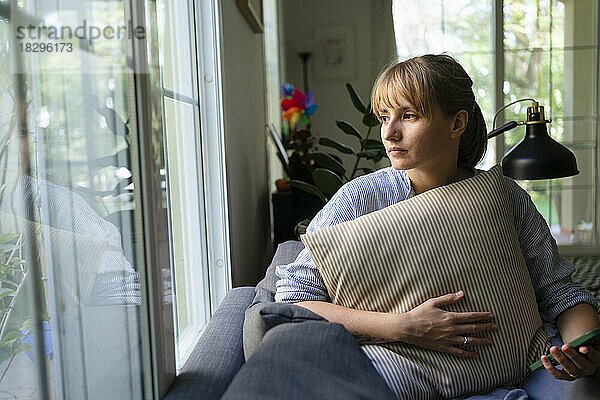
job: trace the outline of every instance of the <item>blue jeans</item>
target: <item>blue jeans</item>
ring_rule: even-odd
[[[573,381],[558,380],[554,378],[543,368],[534,372],[520,388],[497,388],[488,394],[482,395],[478,395],[466,398],[460,400],[567,400],[587,400],[600,399],[600,382],[592,380],[591,378],[584,378]],[[560,337],[551,338],[551,344],[560,347],[563,343]]]

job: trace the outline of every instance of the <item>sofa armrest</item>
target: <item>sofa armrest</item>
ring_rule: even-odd
[[[254,297],[255,293],[254,287],[241,287],[230,290],[215,312],[180,374],[167,393],[166,400],[185,399],[219,399],[222,395],[235,375],[244,363],[244,358],[242,344],[242,328],[244,320],[244,313]]]

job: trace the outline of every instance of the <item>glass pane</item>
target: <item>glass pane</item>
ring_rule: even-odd
[[[596,150],[592,147],[587,148],[569,148],[575,155],[580,173],[572,177],[556,179],[552,180],[551,183],[553,190],[562,188],[564,189],[577,187],[578,188],[593,188],[595,179],[594,180],[596,160]]]
[[[142,300],[135,247],[134,216],[138,212],[134,202],[130,145],[133,96],[132,70],[126,65],[132,42],[121,39],[104,37],[90,46],[83,44],[70,54],[54,53],[52,67],[26,55],[24,69],[28,73],[23,99],[28,105],[26,112],[19,112],[12,100],[22,98],[15,88],[16,75],[2,74],[0,92],[0,141],[9,145],[0,154],[0,313],[3,321],[0,345],[0,393],[11,398],[41,398],[44,392],[36,386],[37,378],[43,371],[36,362],[38,344],[49,373],[41,379],[47,383],[50,398],[96,399],[143,398],[145,369],[142,361],[140,307]],[[85,23],[87,27],[127,26],[126,3],[119,1],[97,1],[69,2],[59,9],[53,4],[23,1],[24,11],[44,20],[47,25],[77,28]],[[0,46],[0,65],[6,67],[6,50],[20,50],[17,43]],[[24,42],[33,43],[52,42],[51,38],[27,38]],[[2,24],[0,40],[8,44],[6,25]],[[37,341],[37,326],[42,329],[43,343]],[[40,301],[33,305],[37,293]]]
[[[553,235],[556,239],[558,244],[563,245],[588,245],[594,243],[595,210],[594,193],[594,189],[563,189],[561,190],[552,190],[551,200],[553,205],[551,219],[551,226]]]
[[[486,122],[486,127],[488,132],[492,130],[492,120],[495,113],[493,106],[493,55],[488,53],[463,53],[456,56],[458,60],[473,80],[473,89],[476,100],[481,108]],[[486,170],[490,168],[494,165],[495,155],[495,140],[489,140],[487,149],[483,159],[476,167]]]
[[[583,49],[581,50],[557,50],[552,52],[552,74],[553,96],[558,106],[555,116],[576,117],[588,117],[597,115],[596,91],[597,83],[597,49]]]
[[[425,1],[393,0],[393,14],[398,56],[404,58],[429,53],[449,52],[455,55],[465,52],[489,52],[491,45],[491,16],[492,6],[489,1],[479,0],[447,0]]]
[[[183,94],[191,98],[195,98],[195,93],[193,81],[193,69],[195,65],[193,54],[195,54],[193,30],[189,18],[190,13],[188,1],[178,1],[158,0],[157,5],[157,11],[160,46],[160,62],[164,88]]]
[[[396,40],[397,52],[400,58],[407,58],[427,53],[439,53],[450,50],[445,48],[442,26],[443,18],[443,0],[434,0],[430,1],[416,0],[393,0],[393,12],[394,28]]]
[[[504,0],[504,45],[506,50],[539,48],[550,49],[551,8],[551,0]]]
[[[586,118],[555,118],[548,126],[550,130],[550,134],[552,138],[562,143],[569,144],[583,144],[594,145],[596,138],[596,129],[597,123],[595,118],[588,117]]]
[[[594,211],[594,189],[549,189],[553,181],[547,180],[539,180],[537,181],[518,181],[519,185],[528,191],[536,207],[547,223],[553,236],[559,245],[593,244]]]
[[[196,107],[168,98],[164,98],[167,151],[167,172],[169,191],[172,240],[172,248],[174,267],[175,296],[177,329],[176,340],[178,369],[182,367],[209,317],[207,262],[205,258],[206,252],[206,235],[204,229],[203,196],[199,166],[201,165],[199,144],[197,140]]]
[[[550,51],[513,51],[505,53],[505,73],[504,92],[505,104],[524,98],[531,98],[535,99],[551,113],[552,107],[549,100],[550,78]],[[520,102],[504,110],[505,120],[525,121],[526,117],[526,108],[532,104],[528,102]],[[521,140],[524,135],[524,128],[518,128],[507,132],[504,135],[506,148],[508,149]]]
[[[491,27],[492,15],[492,2],[485,0],[445,0],[443,3],[444,17],[443,26],[443,45],[446,51],[450,51],[456,54],[466,52],[490,52],[492,41],[492,31]],[[491,69],[492,64],[479,64],[480,68],[486,65]]]
[[[552,0],[551,11],[552,26],[551,27],[551,44],[553,49],[562,49],[565,45],[565,0]]]
[[[598,26],[597,15],[598,0],[587,0],[565,1],[567,0],[558,1],[554,0],[553,3],[556,3],[555,10],[553,13],[555,20],[553,20],[553,27],[560,27],[561,23],[561,19],[564,19],[564,32],[563,41],[566,48],[585,46],[598,46],[596,38]],[[560,19],[556,19],[556,14],[564,13]],[[555,46],[560,47],[560,41],[556,40]],[[557,28],[556,35],[563,33]],[[553,41],[556,36],[553,35]]]

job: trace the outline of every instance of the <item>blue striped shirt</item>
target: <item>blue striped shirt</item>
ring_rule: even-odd
[[[573,264],[560,255],[555,241],[551,234],[546,222],[536,208],[527,192],[512,179],[505,177],[506,185],[514,216],[514,222],[523,255],[527,264],[542,320],[547,323],[553,323],[562,312],[579,303],[589,303],[597,309],[597,302],[593,295],[579,285],[572,282],[571,276],[575,269]],[[405,171],[387,167],[366,175],[358,177],[343,185],[311,222],[306,231],[311,232],[341,223],[384,208],[415,195],[410,180]],[[294,262],[276,267],[276,273],[279,278],[276,283],[275,301],[292,303],[300,301],[331,301],[324,283],[307,250],[303,249]],[[546,329],[552,337],[556,334],[555,328],[546,324]]]

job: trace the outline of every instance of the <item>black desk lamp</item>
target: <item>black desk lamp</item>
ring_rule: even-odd
[[[520,99],[499,109],[494,118],[493,128],[499,113],[509,106],[521,101],[532,101],[532,105],[527,108],[527,120],[518,122],[512,121],[505,124],[501,127],[488,133],[488,140],[520,125],[526,125],[526,136],[505,155],[502,161],[503,174],[512,178],[533,180],[538,179],[551,179],[571,176],[579,174],[574,154],[568,149],[550,137],[548,133],[546,124],[552,121],[545,120],[544,107],[539,105],[534,99]]]

